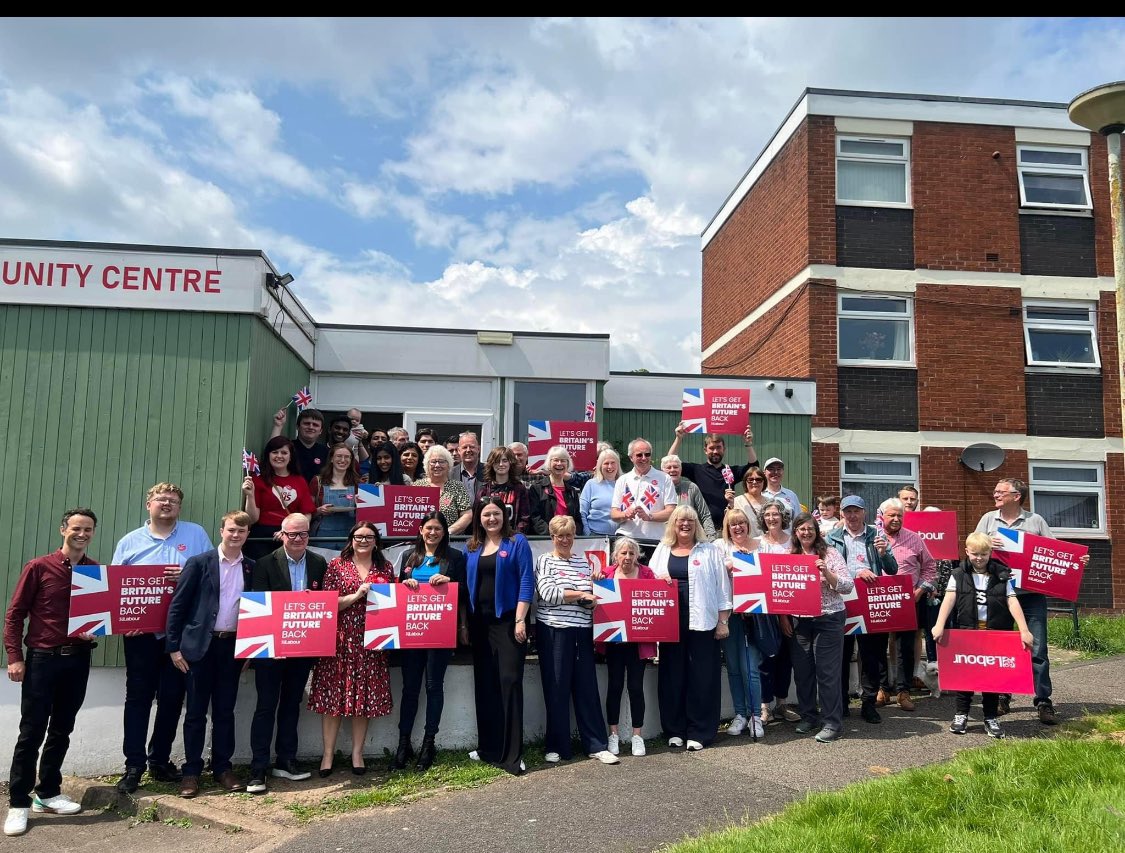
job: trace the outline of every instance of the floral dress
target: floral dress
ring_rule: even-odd
[[[364,650],[366,601],[361,599],[340,612],[337,629],[336,658],[318,658],[314,668],[308,706],[311,711],[332,716],[373,718],[390,714],[393,704],[385,652]],[[337,558],[329,563],[324,579],[324,590],[337,590],[341,596],[354,594],[364,582],[352,560]],[[393,583],[394,579],[392,565],[385,561],[382,567],[373,567],[366,580],[371,583]]]

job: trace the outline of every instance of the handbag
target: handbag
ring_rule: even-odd
[[[775,657],[781,648],[781,633],[776,616],[761,614],[751,614],[747,619],[750,635],[749,639],[758,649],[763,657]]]

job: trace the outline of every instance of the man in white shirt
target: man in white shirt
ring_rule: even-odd
[[[628,455],[633,465],[633,470],[619,477],[615,484],[611,519],[619,524],[618,535],[624,535],[650,543],[658,542],[663,536],[665,524],[679,501],[673,481],[663,472],[652,467],[652,444],[643,438],[635,438],[628,446]]]
[[[783,500],[789,507],[791,513],[790,518],[794,518],[802,511],[801,502],[797,494],[792,490],[783,485],[785,464],[779,457],[771,457],[766,462],[763,468],[767,481],[762,493],[765,499]]]

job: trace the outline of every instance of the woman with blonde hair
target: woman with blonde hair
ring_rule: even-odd
[[[610,516],[613,505],[613,494],[616,481],[620,474],[620,455],[614,450],[608,447],[599,453],[594,475],[582,488],[579,501],[582,526],[587,535],[615,535],[619,525]]]

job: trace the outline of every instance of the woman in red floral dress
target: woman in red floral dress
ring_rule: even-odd
[[[350,531],[348,541],[340,556],[329,563],[324,579],[324,589],[339,591],[339,619],[337,629],[336,658],[319,658],[314,668],[308,708],[322,715],[323,752],[319,776],[326,777],[332,773],[336,741],[343,717],[351,718],[352,742],[352,772],[359,776],[367,771],[362,751],[370,718],[388,715],[393,708],[389,674],[385,652],[364,650],[366,597],[371,584],[395,582],[392,566],[383,556],[379,534],[371,522],[359,522]]]

